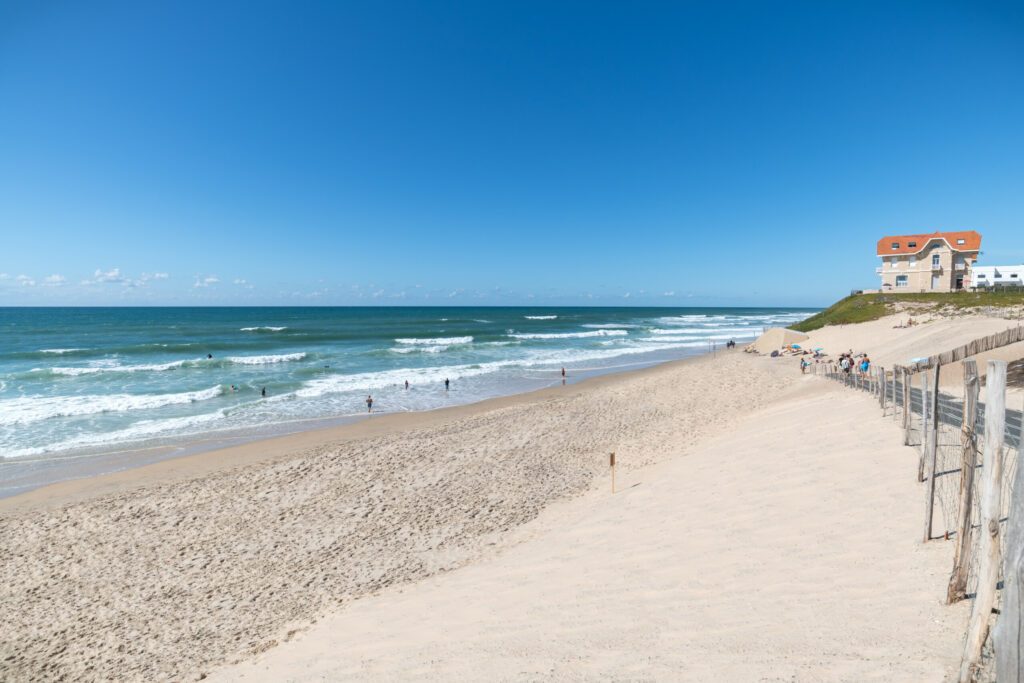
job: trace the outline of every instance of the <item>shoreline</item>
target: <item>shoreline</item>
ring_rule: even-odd
[[[172,460],[91,480],[67,482],[0,502],[0,600],[12,614],[0,639],[0,677],[94,678],[185,679],[263,652],[341,607],[392,586],[405,586],[497,555],[521,537],[517,532],[547,510],[602,488],[608,471],[608,452],[615,452],[622,481],[651,465],[678,458],[757,411],[786,396],[800,376],[789,364],[764,362],[738,351],[671,362],[632,372],[609,374],[577,384],[428,413],[392,415],[338,428],[260,442],[207,455]]]
[[[210,446],[193,449],[198,442],[185,446],[161,446],[155,448],[188,449],[181,453],[165,453],[156,459],[132,464],[110,471],[95,472],[33,487],[27,490],[0,497],[0,515],[20,513],[27,509],[53,508],[70,503],[86,501],[103,495],[123,493],[142,486],[175,481],[214,473],[226,469],[297,456],[310,449],[393,433],[397,434],[519,404],[527,405],[565,394],[572,388],[587,389],[676,366],[715,358],[717,353],[732,354],[742,352],[739,347],[730,351],[723,349],[691,355],[683,358],[646,364],[632,369],[595,372],[565,385],[551,386],[524,392],[488,398],[475,402],[412,412],[393,412],[350,418],[310,418],[311,422],[330,423],[271,436],[237,437],[245,441],[227,446],[224,439],[210,439]],[[100,457],[122,453],[129,459],[149,448],[96,455]]]

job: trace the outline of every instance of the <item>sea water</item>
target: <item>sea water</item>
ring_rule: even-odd
[[[49,481],[67,477],[56,464],[109,454],[185,445],[202,440],[244,438],[294,431],[313,421],[352,419],[366,413],[366,397],[372,394],[374,413],[421,411],[560,384],[563,366],[571,381],[595,374],[643,366],[706,352],[731,340],[741,343],[754,339],[765,327],[789,325],[810,315],[813,310],[772,308],[411,308],[3,308],[0,317],[0,496],[25,488],[25,468],[46,466]]]

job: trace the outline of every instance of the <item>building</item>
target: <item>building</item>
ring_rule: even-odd
[[[1024,264],[1015,266],[975,266],[972,270],[972,277],[970,286],[974,288],[986,288],[1019,287],[1024,285]]]
[[[980,250],[982,236],[976,230],[882,237],[877,244],[877,254],[883,262],[875,271],[881,278],[881,290],[887,292],[947,292],[960,290],[971,285],[971,272]]]

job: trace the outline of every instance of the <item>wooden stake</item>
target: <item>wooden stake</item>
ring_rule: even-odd
[[[939,390],[939,377],[941,365],[936,364],[933,369],[933,388],[929,410],[931,416],[927,458],[929,465],[927,492],[926,499],[926,512],[924,530],[924,543],[932,539],[934,498],[935,492],[935,479],[937,468],[938,405]]]
[[[977,458],[977,441],[976,432],[978,399],[980,390],[976,361],[972,359],[963,361],[964,385],[963,419],[961,430],[961,440],[962,448],[960,493],[958,511],[957,535],[953,568],[947,592],[947,603],[951,604],[965,598],[969,571],[972,533],[971,518],[973,503],[973,495]]]
[[[615,454],[616,453],[612,452],[609,459],[610,463],[611,473],[611,491],[613,495],[615,492]]]
[[[927,373],[921,372],[921,435],[919,465],[918,481],[923,483],[924,479],[927,447],[926,443],[928,432],[928,410],[929,402],[928,397],[929,393]]]
[[[985,422],[985,445],[983,467],[983,489],[981,506],[978,583],[968,628],[964,654],[959,679],[961,683],[969,683],[974,676],[989,629],[989,624],[995,599],[1000,569],[1000,513],[1002,492],[1001,485],[1003,470],[1002,450],[1004,441],[1005,421],[1005,398],[1007,365],[1005,361],[990,360],[987,367],[986,382]]]
[[[902,368],[902,385],[903,405],[904,411],[903,415],[904,437],[904,445],[909,446],[910,442],[912,411],[911,408],[911,398],[910,375],[908,368]]]
[[[1004,584],[999,616],[993,631],[993,642],[996,660],[996,680],[1017,683],[1024,681],[1024,648],[1020,642],[1024,629],[1022,603],[1022,586],[1024,582],[1024,468],[1018,465],[1016,469],[1009,508],[1004,547],[1003,570]]]

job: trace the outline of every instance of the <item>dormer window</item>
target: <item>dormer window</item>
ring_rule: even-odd
[[[891,243],[891,247],[894,251],[895,250],[899,249],[899,242],[893,242]]]
[[[956,242],[957,245],[963,245],[965,244],[965,240],[961,238],[962,239],[957,239]]]
[[[913,241],[910,242],[909,241],[907,246],[910,248],[915,248],[917,245],[917,243]]]

